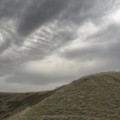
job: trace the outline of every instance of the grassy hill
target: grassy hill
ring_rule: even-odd
[[[72,83],[61,87],[57,89],[52,91],[36,93],[16,94],[5,94],[1,93],[0,101],[0,111],[1,109],[0,116],[0,120],[120,120],[120,72],[108,72],[106,73],[101,73],[87,76],[83,77],[76,81],[72,82]],[[17,103],[17,104],[19,106],[13,105]]]
[[[45,98],[49,96],[55,92],[53,91],[47,91],[45,92],[29,93],[0,93],[0,120],[3,120],[8,118],[13,115],[17,115],[15,114],[22,112],[22,110],[27,109],[25,108],[31,107],[40,102]]]

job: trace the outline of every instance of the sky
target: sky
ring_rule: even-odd
[[[67,84],[74,80],[76,80],[82,76],[94,73],[108,71],[119,71],[120,69],[120,7],[120,0],[0,0],[0,92],[25,92],[47,90],[53,89],[58,87],[64,84]]]

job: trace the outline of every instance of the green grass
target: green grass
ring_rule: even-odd
[[[83,77],[78,80],[75,81],[68,85],[63,86],[60,88],[55,90],[50,94],[43,99],[39,100],[40,97],[36,98],[32,101],[28,99],[26,101],[32,102],[33,104],[34,100],[38,100],[34,104],[26,105],[28,107],[23,107],[23,109],[11,114],[6,120],[120,120],[120,73],[118,72],[110,72],[106,73],[101,73]],[[25,97],[26,99],[26,94],[21,94],[24,95],[19,97],[20,101]],[[32,96],[28,98],[32,99],[34,97]],[[38,93],[36,94],[40,94],[42,93]],[[5,119],[0,119],[3,120]]]

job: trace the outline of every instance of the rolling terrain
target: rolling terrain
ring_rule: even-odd
[[[101,73],[85,76],[67,85],[61,87],[57,89],[51,91],[32,93],[23,93],[19,94],[15,93],[0,93],[0,120],[120,120],[120,72],[107,72],[105,73]]]

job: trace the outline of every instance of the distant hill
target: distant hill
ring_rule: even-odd
[[[33,93],[12,94],[2,93],[0,95],[0,120],[120,120],[120,72],[107,72],[105,73],[100,73],[83,77],[78,80],[75,81],[70,84],[61,87],[52,91]]]

